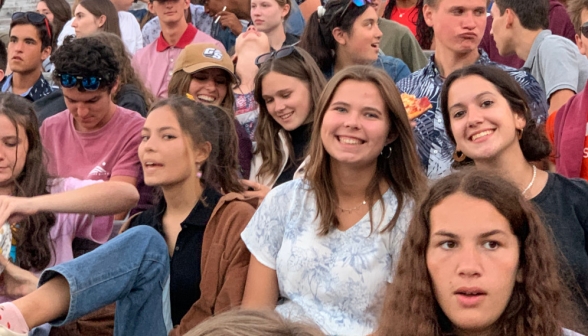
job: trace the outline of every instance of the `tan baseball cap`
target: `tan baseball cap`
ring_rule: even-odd
[[[183,49],[177,59],[174,65],[173,73],[183,70],[185,72],[191,74],[204,69],[217,68],[227,71],[233,79],[233,81],[236,81],[236,77],[234,73],[234,66],[230,56],[225,51],[218,48],[215,44],[207,43],[199,43],[197,44],[190,44]]]

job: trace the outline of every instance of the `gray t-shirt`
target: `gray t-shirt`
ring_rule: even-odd
[[[553,93],[559,90],[568,89],[577,93],[584,89],[588,78],[588,59],[580,53],[576,45],[568,39],[552,34],[550,30],[543,30],[536,38],[532,46],[528,57],[523,67],[532,74],[542,87],[546,94],[548,100]]]

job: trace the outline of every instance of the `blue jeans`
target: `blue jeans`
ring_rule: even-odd
[[[114,336],[139,336],[166,336],[171,326],[171,320],[169,316],[169,299],[165,305],[164,299],[169,297],[169,257],[167,245],[159,233],[151,227],[142,225],[128,230],[91,252],[65,263],[47,269],[41,275],[39,286],[59,274],[68,281],[70,288],[70,303],[69,310],[65,318],[50,322],[54,326],[64,325],[116,301],[116,310]]]

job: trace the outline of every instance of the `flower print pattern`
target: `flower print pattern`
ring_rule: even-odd
[[[317,236],[319,222],[316,218],[316,200],[306,181],[301,178],[283,184],[273,189],[265,198],[241,236],[251,253],[263,264],[276,270],[280,294],[284,301],[275,310],[285,317],[294,320],[310,321],[316,324],[327,334],[346,335],[367,335],[375,330],[382,305],[386,284],[391,282],[392,267],[398,258],[410,217],[413,202],[404,207],[394,229],[379,234],[379,228],[392,220],[397,204],[394,194],[389,190],[383,195],[384,201],[376,203],[371,210],[375,228],[371,229],[369,213],[352,227],[345,231],[334,229],[325,236]]]

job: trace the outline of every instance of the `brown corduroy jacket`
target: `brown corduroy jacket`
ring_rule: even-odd
[[[221,198],[214,209],[205,229],[202,248],[200,291],[201,295],[181,321],[180,325],[174,327],[168,336],[179,336],[184,334],[207,318],[241,305],[250,258],[250,253],[240,237],[241,232],[245,229],[255,210],[251,203],[245,200],[243,195],[236,193],[228,193]]]

